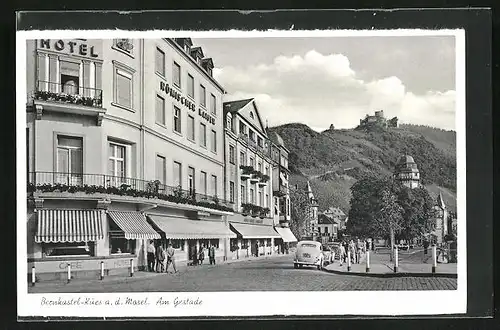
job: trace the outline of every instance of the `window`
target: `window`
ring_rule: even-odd
[[[181,133],[181,111],[179,107],[174,106],[174,131]]]
[[[184,251],[184,240],[180,239],[172,239],[168,242],[171,243],[173,248],[179,250]]]
[[[253,119],[254,119],[254,116],[253,112],[250,112],[250,118]]]
[[[234,182],[230,181],[229,184],[229,194],[230,202],[233,203],[234,203],[235,198],[234,193],[235,195],[234,187],[235,189]]]
[[[253,169],[255,165],[255,161],[254,158],[251,157],[250,160],[250,165]]]
[[[165,53],[161,50],[158,48],[156,48],[155,65],[156,72],[157,72],[163,76],[165,76]]]
[[[211,239],[210,238],[208,247],[213,246],[217,249],[219,249],[219,241],[221,240],[217,239]]]
[[[242,122],[240,120],[239,125],[239,133],[245,135],[246,135],[246,125]]]
[[[163,184],[167,183],[166,182],[166,161],[165,157],[158,155],[156,157],[156,163],[155,167],[156,171],[156,180],[158,180]]]
[[[95,242],[65,242],[63,243],[42,243],[42,256],[45,257],[70,256],[95,256]]]
[[[194,168],[190,167],[188,169],[188,189],[191,195],[195,193],[195,172]]]
[[[263,206],[266,207],[267,207],[267,206],[269,199],[269,194],[266,194],[264,204]]]
[[[256,135],[254,131],[253,130],[249,130],[249,133],[250,141],[251,139],[254,143],[256,140]]]
[[[59,65],[60,73],[60,81],[62,88],[62,92],[70,95],[79,94],[79,83],[80,69],[80,65],[81,64],[67,61],[60,61],[60,67]]]
[[[188,118],[188,139],[192,140],[193,142],[195,139],[195,120],[193,116],[189,115]]]
[[[246,166],[246,154],[244,152],[240,152],[240,165]]]
[[[115,80],[116,84],[115,89],[116,87],[115,94],[115,102],[120,105],[124,106],[128,108],[132,108],[132,74],[116,68],[115,73]]]
[[[327,226],[325,226],[324,231],[325,234],[328,234],[329,231]]]
[[[260,137],[258,137],[257,142],[258,142],[258,146],[261,147],[263,147],[263,139]]]
[[[231,145],[229,145],[229,161],[231,164],[235,164],[235,147]]]
[[[262,173],[262,163],[260,162],[258,162],[258,171]]]
[[[194,99],[194,78],[189,73],[188,75],[187,92],[188,96]]]
[[[243,185],[241,185],[240,190],[241,200],[241,204],[243,204],[247,202],[246,195],[246,187]]]
[[[206,142],[206,125],[202,123],[200,123],[200,144],[201,146],[206,147],[207,143]]]
[[[173,68],[173,82],[177,87],[181,88],[181,69],[180,65],[175,62],[174,61]]]
[[[200,85],[200,102],[201,106],[206,107],[206,90],[204,86],[202,85]]]
[[[217,176],[213,175],[211,177],[211,182],[212,196],[217,197]]]
[[[217,145],[216,132],[217,131],[213,130],[211,132],[211,148],[212,152],[217,152]]]
[[[173,172],[173,180],[174,186],[178,187],[182,187],[182,167],[181,163],[178,162],[174,162]]]
[[[110,234],[110,253],[113,254],[135,254],[136,244],[136,240],[130,240],[126,239],[123,237],[114,237]]]
[[[254,192],[255,192],[253,188],[250,188],[250,202],[251,204],[255,204],[255,197]]]
[[[206,195],[207,195],[207,173],[202,171],[201,173],[200,180],[201,194]]]
[[[259,200],[259,206],[263,207],[264,206],[264,202],[263,195],[262,191],[260,191],[258,192]]]
[[[83,139],[78,137],[58,136],[57,139],[57,169],[58,183],[70,185],[75,185],[82,184],[83,162]]]
[[[126,150],[125,146],[113,143],[109,143],[109,151],[108,174],[120,178],[124,178],[126,174]]]
[[[158,95],[156,95],[156,103],[155,107],[156,115],[156,123],[158,123],[164,125],[165,125],[165,99]]]
[[[216,98],[212,93],[211,96],[211,101],[210,105],[211,109],[211,113],[214,115],[216,115]]]

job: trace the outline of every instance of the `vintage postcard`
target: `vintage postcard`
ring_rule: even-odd
[[[19,316],[142,317],[320,315],[420,315],[466,313],[467,303],[465,181],[465,38],[463,30],[335,30],[327,31],[149,31],[23,31],[17,33],[17,128],[18,186],[17,258]]]

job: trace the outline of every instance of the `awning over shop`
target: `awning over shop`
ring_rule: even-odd
[[[237,236],[227,228],[223,222],[217,221],[195,220],[191,220],[169,217],[154,215],[148,215],[149,218],[158,229],[164,232],[166,238],[175,239],[209,239],[230,238],[234,238]]]
[[[38,223],[37,228],[37,232],[35,236],[35,242],[39,243],[43,242],[47,243],[68,242],[81,242],[96,241],[104,238],[102,219],[102,212],[98,210],[78,210],[42,209],[37,211]]]
[[[113,211],[109,211],[108,213],[111,219],[119,228],[123,230],[125,239],[131,240],[134,239],[159,239],[161,238],[160,234],[155,231],[148,223],[145,216],[139,212],[131,212]]]
[[[283,227],[275,227],[275,229],[281,237],[283,240],[283,242],[297,242],[297,240],[296,238],[289,228]]]
[[[231,222],[230,224],[233,229],[242,236],[243,239],[255,239],[276,238],[282,237],[274,230],[272,226],[258,225],[247,224]]]

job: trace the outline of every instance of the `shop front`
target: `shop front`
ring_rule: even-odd
[[[280,238],[274,229],[272,225],[243,223],[235,222],[230,222],[230,229],[238,236],[231,241],[231,259],[239,259],[252,256],[257,257],[271,255],[275,253],[274,246],[274,240]]]
[[[36,226],[31,256],[28,260],[28,274],[31,280],[34,271],[37,280],[66,279],[81,278],[98,278],[102,272],[104,275],[129,274],[133,270],[140,270],[145,262],[144,247],[144,242],[149,239],[159,238],[160,236],[147,222],[144,215],[139,212],[106,211],[98,209],[38,209],[32,218]]]
[[[148,218],[152,226],[160,233],[161,237],[155,244],[167,247],[170,242],[175,250],[175,258],[176,264],[185,265],[190,265],[209,264],[209,258],[208,253],[211,246],[215,251],[215,262],[219,263],[227,259],[224,247],[224,239],[236,238],[236,235],[227,228],[224,222],[215,220],[210,220],[190,219],[171,216],[152,214],[148,214]]]

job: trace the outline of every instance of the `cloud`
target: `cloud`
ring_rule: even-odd
[[[376,110],[383,109],[388,117],[398,116],[401,122],[428,125],[448,129],[454,129],[455,107],[455,91],[429,91],[422,95],[417,95],[407,90],[403,82],[396,75],[370,81],[365,81],[359,78],[351,67],[349,60],[344,54],[322,54],[312,49],[303,55],[277,56],[271,63],[245,66],[227,66],[213,70],[215,78],[225,86],[229,94],[227,100],[255,97],[263,118],[268,120],[270,126],[293,122],[301,122],[318,130],[327,129],[332,123],[337,128],[351,128],[359,124],[359,119]]]

